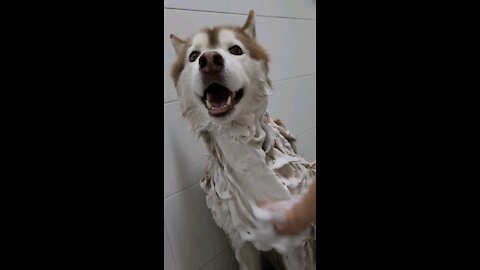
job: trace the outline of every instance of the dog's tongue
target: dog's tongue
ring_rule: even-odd
[[[209,91],[207,94],[207,98],[210,103],[215,106],[221,106],[227,102],[229,96],[229,92],[227,91],[213,91],[210,93]]]

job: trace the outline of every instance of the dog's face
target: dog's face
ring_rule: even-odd
[[[266,87],[270,87],[270,82],[267,75],[268,71],[268,57],[264,49],[255,42],[255,28],[253,11],[251,11],[246,22],[243,27],[218,27],[203,30],[186,40],[182,40],[174,35],[170,36],[173,45],[178,57],[172,69],[172,75],[180,102],[182,106],[183,114],[196,124],[208,125],[208,123],[224,124],[236,119],[244,114],[251,113],[263,102],[258,97],[265,97],[266,105]]]

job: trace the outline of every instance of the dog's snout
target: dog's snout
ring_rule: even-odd
[[[199,58],[200,71],[205,74],[213,75],[218,73],[223,69],[224,65],[224,61],[222,57],[219,53],[210,51],[211,52],[206,52]]]

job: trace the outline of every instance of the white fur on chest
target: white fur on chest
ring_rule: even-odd
[[[296,237],[291,237],[288,243],[282,240],[262,239],[259,234],[268,229],[266,224],[256,218],[253,211],[259,204],[288,199],[292,196],[306,192],[310,181],[316,173],[313,166],[295,153],[294,148],[289,141],[294,139],[287,130],[273,122],[271,118],[266,115],[257,119],[254,124],[239,130],[231,129],[230,132],[222,130],[205,135],[204,139],[211,156],[206,176],[200,183],[207,196],[207,205],[211,209],[215,221],[228,235],[235,249],[239,248],[246,242],[252,242],[258,250],[282,249],[285,244],[299,247],[303,246],[308,234],[303,234]]]

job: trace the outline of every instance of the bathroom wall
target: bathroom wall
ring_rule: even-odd
[[[308,160],[315,161],[316,138],[316,60],[316,0],[248,0],[244,1],[222,0],[164,0],[164,71],[164,228],[164,270],[215,270],[238,269],[233,253],[222,230],[216,226],[205,203],[205,197],[198,183],[203,174],[206,163],[206,151],[202,141],[197,141],[196,137],[188,130],[186,122],[180,117],[179,106],[174,87],[169,75],[170,68],[175,59],[175,55],[169,39],[169,34],[173,33],[180,37],[187,37],[204,27],[219,24],[243,24],[250,9],[255,9],[256,15],[257,40],[267,49],[271,57],[270,72],[274,90],[269,102],[269,111],[272,117],[282,119],[290,131],[298,137],[297,147],[300,153]]]

